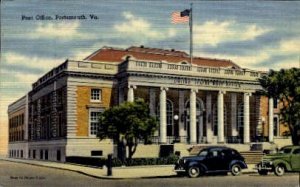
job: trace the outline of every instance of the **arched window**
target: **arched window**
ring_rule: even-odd
[[[239,134],[240,137],[243,136],[244,119],[244,103],[240,103],[238,106],[238,110],[237,123],[237,127]]]
[[[217,109],[217,105],[215,105],[217,104],[213,105],[213,123],[212,128],[214,136],[217,136],[218,134],[218,118]],[[224,105],[223,113],[224,119],[223,118],[224,124],[224,131],[226,134],[227,130],[227,117],[226,106]]]

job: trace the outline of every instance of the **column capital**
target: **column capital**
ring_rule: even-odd
[[[248,92],[244,92],[244,95],[251,96],[252,96],[252,93]]]
[[[193,92],[198,93],[198,89],[194,88],[193,88],[189,91]]]
[[[167,87],[160,87],[161,92],[163,90],[168,91],[170,89]]]
[[[225,94],[226,92],[227,91],[221,90],[219,90],[218,94]]]
[[[138,87],[135,85],[128,85],[128,88],[131,88],[136,89]]]

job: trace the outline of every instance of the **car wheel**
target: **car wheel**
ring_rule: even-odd
[[[240,175],[242,170],[241,169],[240,165],[238,164],[234,164],[233,166],[232,164],[231,171],[231,172],[233,176],[237,176]]]
[[[200,173],[200,168],[196,166],[192,166],[188,168],[188,172],[187,172],[189,177],[194,178],[198,177],[199,176],[201,172]]]
[[[259,175],[267,175],[268,173],[268,171],[266,170],[258,170]]]
[[[281,176],[284,175],[285,171],[285,170],[284,166],[280,165],[277,165],[276,167],[275,165],[274,172],[277,176]]]

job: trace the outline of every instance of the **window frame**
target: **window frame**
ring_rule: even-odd
[[[90,93],[90,102],[102,102],[102,89],[98,88],[91,88]],[[96,97],[96,94],[93,94],[93,91],[97,91],[95,90],[99,91],[98,96],[99,98],[98,99],[94,97]]]
[[[96,112],[100,114],[103,112],[103,109],[99,108],[91,108],[89,109],[89,113],[88,120],[89,118],[88,124],[89,122],[88,127],[89,128],[88,131],[89,132],[88,135],[90,137],[96,137],[97,133],[96,131],[96,134],[92,134],[91,125],[91,123],[100,123],[98,122],[92,121],[91,117],[91,113],[94,112]]]

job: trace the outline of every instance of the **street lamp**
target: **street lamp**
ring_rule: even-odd
[[[176,122],[179,118],[179,116],[178,115],[174,115],[174,120],[176,120]]]

